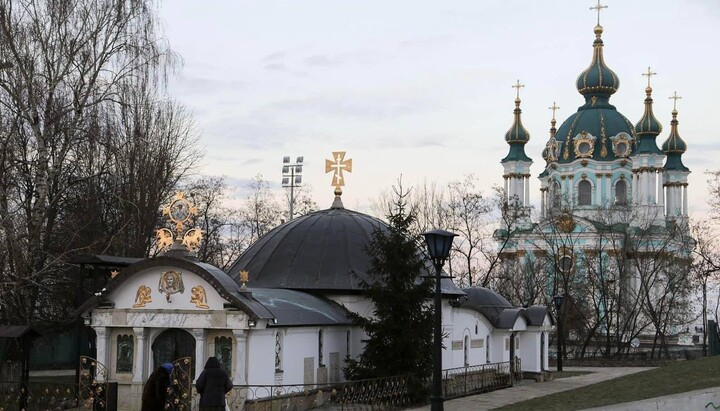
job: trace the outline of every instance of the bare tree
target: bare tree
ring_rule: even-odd
[[[250,239],[250,243],[253,243],[279,224],[282,214],[282,210],[270,188],[269,182],[260,174],[257,174],[247,186],[248,192],[242,211],[242,216],[243,224],[249,235]]]

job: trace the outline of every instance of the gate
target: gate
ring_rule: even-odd
[[[108,373],[106,367],[95,359],[87,356],[80,356],[80,367],[78,386],[78,407],[82,410],[104,411],[108,409],[108,394],[109,390]]]
[[[165,408],[166,409],[181,411],[190,411],[192,398],[192,384],[193,376],[191,375],[192,369],[192,357],[183,357],[173,361],[174,368],[170,376],[171,383]]]

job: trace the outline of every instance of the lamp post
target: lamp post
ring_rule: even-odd
[[[563,371],[562,358],[562,348],[563,334],[561,312],[561,307],[564,299],[564,295],[557,295],[553,297],[553,301],[555,306],[558,317],[558,325],[557,358],[557,371]]]
[[[441,271],[444,264],[448,257],[452,245],[453,239],[457,234],[443,230],[435,230],[423,233],[427,246],[430,258],[436,270],[436,279],[434,299],[434,324],[433,359],[431,411],[444,411],[444,400],[441,383],[442,373],[442,325],[441,302]]]
[[[283,156],[283,166],[282,171],[283,175],[282,182],[282,186],[290,188],[290,208],[288,221],[292,220],[294,216],[294,187],[300,187],[302,181],[302,176],[303,156],[298,156],[295,163],[290,163],[290,156]]]

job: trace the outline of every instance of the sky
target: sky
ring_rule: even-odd
[[[591,9],[595,0],[542,0],[489,1],[471,0],[303,0],[209,1],[174,0],[161,3],[161,24],[170,47],[182,57],[185,67],[169,84],[169,93],[193,112],[205,157],[199,173],[225,177],[230,184],[241,189],[258,173],[271,182],[279,197],[283,156],[304,156],[304,183],[309,184],[320,208],[329,208],[333,198],[330,174],[325,174],[325,162],[333,151],[345,151],[353,161],[353,173],[346,175],[343,199],[346,208],[370,213],[372,201],[401,177],[406,187],[425,181],[445,184],[473,172],[477,188],[488,194],[494,185],[503,185],[501,160],[509,151],[503,137],[512,124],[516,79],[521,81],[522,119],[531,136],[525,152],[533,159],[530,191],[533,204],[539,205],[539,179],[545,163],[540,154],[549,136],[551,105],[558,103],[558,126],[585,102],[574,86],[576,78],[590,64],[597,13]],[[688,191],[691,215],[702,215],[708,210],[705,170],[720,169],[720,137],[717,126],[720,65],[720,53],[713,51],[720,36],[720,2],[716,0],[604,0],[600,21],[604,28],[605,62],[620,78],[620,89],[609,101],[634,124],[642,117],[647,78],[640,75],[651,66],[655,115],[664,126],[658,146],[668,137],[673,101],[667,97],[678,91],[679,133],[689,146],[683,160],[692,172]]]

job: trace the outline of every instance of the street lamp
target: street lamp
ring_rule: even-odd
[[[288,221],[292,220],[294,215],[294,187],[300,187],[302,182],[302,176],[303,156],[298,156],[295,163],[290,163],[290,156],[283,156],[283,166],[282,171],[283,175],[282,182],[282,187],[290,187],[290,208]]]
[[[557,371],[563,371],[562,358],[562,346],[563,332],[562,328],[561,307],[564,299],[564,295],[557,295],[553,297],[553,301],[555,306],[558,317],[558,325],[557,358]]]
[[[433,376],[431,402],[431,411],[443,411],[444,407],[444,400],[441,383],[442,373],[442,328],[441,305],[441,274],[442,267],[447,259],[452,245],[453,239],[458,234],[442,230],[435,230],[423,233],[431,260],[436,270],[436,285],[434,297],[434,331],[433,352],[434,356],[433,367]]]

